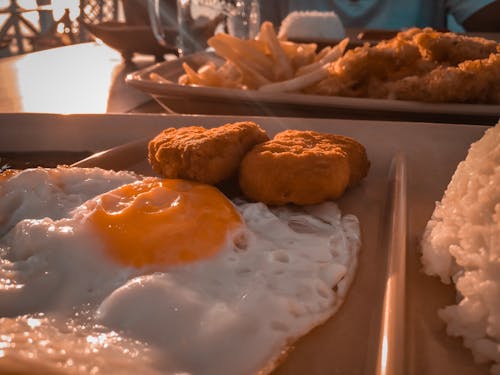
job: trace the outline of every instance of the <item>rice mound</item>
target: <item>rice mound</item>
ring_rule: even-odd
[[[286,16],[281,23],[278,34],[279,38],[296,39],[340,39],[345,38],[346,34],[345,29],[340,19],[336,13],[332,11],[293,11]]]
[[[491,372],[500,375],[500,123],[486,131],[482,138],[471,145],[466,159],[459,164],[445,192],[441,202],[437,202],[431,218],[426,227],[422,241],[422,263],[427,274],[440,276],[442,282],[449,284],[452,280],[457,290],[457,304],[445,307],[437,313],[447,324],[447,334],[462,337],[464,345],[472,351],[475,360],[480,363],[494,361]]]

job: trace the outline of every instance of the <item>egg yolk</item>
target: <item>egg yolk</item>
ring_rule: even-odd
[[[181,180],[148,178],[118,188],[99,197],[97,207],[88,217],[88,221],[104,242],[107,253],[121,264],[139,267],[150,265],[176,265],[195,261],[212,256],[224,247],[229,235],[242,224],[242,219],[230,201],[217,189],[208,185]]]
[[[7,180],[19,173],[19,171],[17,170],[12,169],[8,169],[0,172],[0,181],[5,180]]]

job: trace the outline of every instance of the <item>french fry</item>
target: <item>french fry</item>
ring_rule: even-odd
[[[241,71],[235,64],[230,61],[226,61],[219,69],[219,73],[224,79],[227,84],[227,87],[237,87],[242,86],[242,81],[243,75]]]
[[[152,72],[154,73],[150,73],[149,78],[150,76],[150,79],[156,82],[161,83],[166,83],[170,84],[173,83],[169,80],[156,73]]]
[[[271,81],[267,79],[254,70],[244,62],[241,61],[237,64],[244,74],[243,78],[243,82],[249,88],[254,89],[259,87],[263,85],[269,84]]]
[[[294,92],[299,91],[316,83],[328,77],[328,64],[323,65],[325,66],[321,66],[315,70],[288,80],[272,83],[259,87],[259,91],[268,92]]]
[[[208,86],[213,86],[217,87],[220,86],[223,80],[220,76],[214,63],[211,62],[201,67],[198,71],[198,75],[200,78],[202,84]]]
[[[235,65],[228,61],[227,60],[224,64],[216,69],[217,85],[219,87],[238,88],[242,88],[242,89],[246,88],[242,82],[243,75],[241,71]]]
[[[272,81],[266,77],[262,74],[249,63],[246,60],[238,58],[237,53],[225,44],[215,39],[211,41],[213,47],[216,51],[239,67],[242,72],[244,76],[244,81],[247,81],[251,87],[259,87],[262,85],[267,84]]]
[[[178,84],[183,85],[190,85],[189,79],[187,75],[188,74],[182,74],[178,79]]]
[[[293,77],[293,71],[291,63],[286,54],[283,50],[280,42],[276,35],[274,28],[271,22],[265,21],[261,26],[259,36],[259,40],[264,41],[267,45],[274,61],[273,70],[275,74],[275,80],[281,80],[288,79]]]
[[[281,46],[291,62],[294,69],[297,69],[303,65],[307,65],[314,62],[316,54],[317,45],[314,43],[296,43],[288,41],[280,41]]]
[[[227,62],[218,68],[212,61],[200,67],[197,72],[186,63],[182,64],[186,74],[180,77],[178,82],[181,84],[185,84],[200,85],[214,87],[219,87],[244,88],[242,81],[242,74],[240,70],[231,63]]]
[[[272,69],[273,63],[271,59],[262,52],[263,47],[255,43],[244,43],[249,41],[244,41],[226,34],[220,33],[208,40],[208,44],[215,49],[216,53],[223,57],[227,60],[232,61],[238,65],[238,62],[245,61],[245,65],[249,66],[252,70],[257,72],[268,81],[272,81]]]
[[[266,47],[264,43],[256,40],[242,40],[224,33],[219,33],[210,39],[215,39],[229,46],[242,58],[259,66],[264,70],[272,69],[273,62],[266,54]],[[209,45],[211,45],[209,40]]]
[[[320,60],[308,65],[303,66],[296,71],[295,76],[299,76],[314,71],[319,67],[337,60],[342,56],[349,42],[349,38],[345,38],[334,47],[322,58]]]
[[[223,57],[227,60],[232,62],[243,70],[243,65],[246,69],[244,70],[251,70],[254,75],[263,77],[263,81],[271,81],[271,70],[265,70],[259,65],[250,61],[246,60],[245,57],[240,56],[231,46],[219,40],[211,40],[211,46],[215,49],[216,53]]]
[[[186,73],[188,79],[190,83],[195,85],[199,84],[199,78],[197,72],[191,68],[188,64],[184,62],[182,65],[183,68]]]
[[[314,43],[296,43],[278,38],[271,22],[263,22],[257,39],[243,40],[224,33],[219,33],[209,38],[208,43],[225,61],[221,66],[217,66],[212,62],[205,64],[196,71],[187,64],[183,64],[185,74],[178,78],[178,84],[198,85],[247,89],[259,89],[265,92],[292,92],[302,90],[329,76],[327,68],[331,62],[342,56],[348,42],[347,38],[332,48],[325,48],[317,54],[316,50],[318,46]],[[157,77],[156,82],[163,82],[161,77]]]
[[[326,46],[318,52],[314,60],[317,61],[321,60],[323,57],[331,51],[333,47],[329,46]]]

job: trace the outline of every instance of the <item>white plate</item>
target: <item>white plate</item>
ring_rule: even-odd
[[[397,316],[391,315],[388,327],[389,348],[387,362],[394,371],[386,374],[488,374],[487,367],[474,364],[470,352],[463,348],[459,340],[446,336],[444,324],[438,319],[436,312],[438,308],[454,302],[454,289],[442,285],[439,280],[423,275],[419,259],[419,241],[426,223],[434,208],[435,201],[440,199],[458,163],[465,158],[470,143],[480,138],[487,127],[481,126],[440,124],[261,117],[257,118],[197,116],[121,115],[60,116],[59,115],[0,115],[0,150],[87,150],[100,151],[110,147],[118,146],[81,162],[79,166],[98,166],[116,169],[129,169],[148,174],[152,173],[146,160],[146,141],[164,128],[197,125],[209,127],[244,119],[256,121],[272,135],[286,128],[305,129],[336,133],[353,137],[365,145],[372,165],[368,176],[360,185],[348,191],[338,202],[343,212],[355,214],[360,220],[363,243],[356,276],[344,303],[334,317],[298,341],[293,351],[274,374],[374,374],[381,345],[382,309],[393,308]],[[384,297],[395,276],[399,281],[395,294]],[[391,169],[395,154],[399,162]],[[399,345],[390,349],[391,342]]]
[[[126,82],[143,91],[150,94],[161,104],[171,111],[181,113],[197,113],[214,114],[290,116],[350,118],[387,120],[483,124],[490,125],[495,124],[500,116],[500,105],[444,103],[426,103],[410,101],[342,97],[284,93],[280,94],[237,89],[178,85],[177,80],[184,73],[181,63],[186,62],[195,69],[209,61],[221,64],[224,60],[211,53],[203,52],[178,59],[157,64],[130,74],[126,78]],[[155,73],[165,78],[170,83],[158,82],[150,78],[150,73]]]

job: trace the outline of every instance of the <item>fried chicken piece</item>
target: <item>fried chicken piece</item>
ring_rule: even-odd
[[[347,80],[359,82],[374,77],[384,79],[395,74],[401,69],[413,65],[421,57],[418,48],[406,40],[395,39],[390,42],[380,43],[376,46],[372,47],[367,45],[347,52],[344,57],[330,65],[330,73],[342,76]]]
[[[491,54],[500,52],[500,44],[483,38],[447,33],[438,32],[428,28],[422,29],[412,28],[397,34],[393,39],[379,42],[375,47],[366,45],[347,52],[343,57],[330,65],[328,78],[304,90],[306,93],[355,97],[390,98],[438,102],[455,102],[498,103],[498,88],[495,58],[487,58]],[[478,75],[476,82],[473,75]],[[452,67],[459,64],[457,68]]]
[[[392,83],[387,86],[391,96],[396,99],[411,100],[430,102],[452,102],[475,103],[485,103],[500,104],[500,53],[492,54],[486,59],[466,61],[461,63],[456,67],[440,67],[421,77],[408,77]]]
[[[392,39],[400,39],[412,42],[413,44],[413,40],[416,35],[421,33],[427,29],[425,27],[424,29],[417,27],[412,27],[405,30],[403,30],[397,33],[397,35]],[[384,42],[383,40],[380,42]]]
[[[387,41],[383,41],[374,46],[365,45],[349,51],[342,57],[330,65],[329,70],[330,76],[317,84],[305,90],[305,92],[322,95],[332,95],[356,97],[363,97],[382,98],[387,97],[388,93],[385,86],[381,83],[400,79],[410,75],[423,74],[435,68],[437,64],[431,61],[422,59],[419,48],[413,41],[412,36],[417,32],[413,29],[405,33],[400,33],[395,37]]]
[[[330,76],[311,86],[304,89],[303,92],[306,94],[320,95],[329,96],[349,96],[347,97],[355,96],[352,92],[351,88],[348,82],[343,82],[338,75],[330,75]]]
[[[244,158],[240,167],[240,186],[244,194],[250,199],[263,202],[271,205],[280,205],[291,203],[302,205],[317,204],[329,199],[336,199],[340,197],[348,186],[356,185],[368,172],[369,163],[364,147],[353,139],[337,135],[320,133],[312,131],[287,130],[278,134],[270,141],[255,146]]]
[[[148,159],[154,171],[167,178],[179,178],[188,179],[210,184],[217,184],[236,174],[242,158],[253,146],[269,139],[265,131],[258,125],[252,122],[238,122],[210,129],[197,126],[193,126],[176,129],[170,128],[163,131],[150,141],[148,147]]]
[[[467,60],[486,59],[490,54],[500,52],[500,44],[494,41],[478,37],[467,36],[449,32],[444,33],[435,31],[429,28],[425,28],[419,33],[413,35],[413,39],[418,47],[423,58],[429,60],[452,65],[456,65]]]

